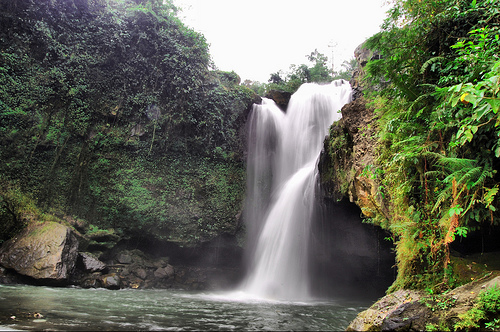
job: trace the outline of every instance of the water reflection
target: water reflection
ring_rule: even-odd
[[[240,294],[239,298],[233,293],[196,293],[180,291],[156,290],[116,290],[42,287],[18,285],[14,286],[0,285],[0,324],[4,327],[26,330],[249,330],[343,330],[355,316],[370,304],[350,301],[335,302],[321,301],[306,303],[299,303],[271,301],[260,301],[256,299],[246,299]],[[33,313],[40,313],[44,317],[36,319]]]

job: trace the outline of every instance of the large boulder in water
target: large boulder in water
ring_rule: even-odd
[[[64,280],[68,278],[75,265],[78,254],[78,240],[70,228],[61,224],[54,222],[46,222],[44,223],[34,223],[27,227],[17,236],[4,243],[0,250],[0,264],[6,268],[12,269],[21,274],[37,279],[50,279],[60,281]]]

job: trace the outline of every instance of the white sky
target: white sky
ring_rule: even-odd
[[[305,56],[317,49],[331,60],[333,49],[334,66],[335,70],[341,69],[341,62],[353,58],[354,49],[369,37],[378,32],[388,9],[384,0],[174,0],[174,4],[182,9],[179,16],[186,25],[203,34],[210,45],[210,54],[218,69],[226,71],[234,70],[241,78],[267,83],[271,74],[280,70],[287,72],[292,64],[310,64]]]

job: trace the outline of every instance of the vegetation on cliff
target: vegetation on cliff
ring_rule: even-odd
[[[73,215],[103,229],[112,227],[124,234],[149,234],[155,237],[187,244],[209,239],[224,232],[234,233],[238,227],[237,218],[244,192],[241,130],[248,110],[257,97],[250,89],[240,86],[237,74],[213,70],[206,40],[202,35],[186,27],[176,16],[176,9],[170,1],[88,0],[55,1],[1,0],[0,27],[0,174],[3,185],[0,197],[0,218],[2,222],[1,241],[11,236],[23,223],[15,214],[16,206],[27,200],[21,195],[29,194],[35,204],[44,211]]]
[[[430,1],[396,0],[380,32],[368,39],[360,50],[359,61],[368,63],[360,71],[364,81],[356,83],[364,88],[364,97],[342,110],[343,120],[331,127],[329,140],[325,142],[324,155],[319,165],[326,194],[335,199],[346,197],[360,205],[367,221],[377,224],[389,231],[396,246],[398,275],[389,292],[401,289],[426,289],[432,293],[448,290],[466,281],[459,270],[460,266],[451,261],[451,248],[465,238],[478,234],[492,234],[500,225],[499,177],[500,137],[498,112],[500,107],[500,3],[496,0],[473,1],[441,0]]]
[[[365,69],[365,77],[375,89],[367,94],[379,117],[377,159],[373,165],[366,165],[366,170],[379,184],[379,194],[390,207],[390,216],[377,212],[371,221],[391,231],[396,244],[398,276],[391,290],[403,288],[425,288],[435,291],[443,291],[458,281],[450,263],[450,244],[478,229],[485,231],[500,224],[499,177],[500,137],[500,81],[500,3],[496,0],[434,0],[428,1],[396,0],[380,32],[369,39],[364,46],[380,54],[380,58],[369,61]]]

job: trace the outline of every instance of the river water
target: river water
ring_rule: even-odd
[[[207,293],[172,290],[148,290],[126,289],[121,290],[62,288],[20,285],[0,285],[0,330],[7,328],[23,330],[235,330],[294,330],[333,331],[344,330],[357,314],[371,303],[352,301],[333,301],[287,302],[265,301],[250,298],[240,293]]]

